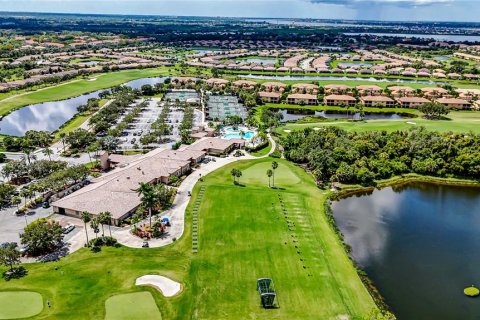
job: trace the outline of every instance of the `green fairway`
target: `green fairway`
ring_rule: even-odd
[[[34,316],[38,314],[42,311],[43,307],[43,300],[42,295],[36,292],[26,291],[4,291],[0,293],[0,319],[14,319],[25,318]]]
[[[108,299],[105,303],[106,315],[104,320],[146,320],[144,319],[158,320],[162,320],[161,314],[150,292],[135,292],[137,293],[132,293],[116,295]]]
[[[407,130],[413,127],[419,126],[423,126],[430,130],[442,132],[470,132],[480,133],[480,112],[453,112],[447,116],[452,120],[428,120],[420,118],[392,120],[369,120],[361,122],[350,122],[346,120],[342,120],[326,122],[300,124],[290,123],[275,129],[276,133],[283,135],[288,133],[284,130],[288,131],[301,130],[305,128],[320,128],[324,126],[335,126],[346,130],[353,131],[386,130],[386,131]]]
[[[196,314],[198,319],[338,319],[343,316],[350,318],[364,315],[374,307],[373,302],[323,215],[322,204],[327,194],[318,190],[313,181],[303,170],[283,160],[279,160],[279,166],[275,173],[275,184],[277,189],[269,188],[266,173],[271,164],[271,159],[237,162],[206,176],[203,183],[194,189],[193,199],[201,186],[205,186],[205,193],[199,209],[199,242],[198,253],[194,256],[189,274],[192,292],[181,309],[183,320],[190,314]],[[274,280],[278,296],[278,309],[262,309],[256,286],[256,279],[269,276]],[[243,171],[241,186],[234,186],[229,172],[233,167]],[[281,209],[284,202],[285,212]]]
[[[40,91],[35,91],[9,98],[5,101],[0,100],[0,115],[3,115],[13,110],[27,105],[49,101],[54,101],[61,100],[98,90],[109,88],[113,86],[119,85],[132,80],[148,77],[163,76],[171,76],[180,75],[179,71],[172,67],[159,67],[148,69],[137,69],[94,75],[96,80],[86,79],[80,79],[56,86],[46,88]],[[187,72],[192,72],[192,69],[187,69]]]
[[[323,202],[329,193],[317,189],[312,178],[301,168],[281,159],[275,173],[275,183],[278,189],[269,188],[266,170],[270,167],[272,158],[238,161],[206,176],[192,191],[192,201],[187,209],[184,235],[172,245],[157,249],[104,248],[97,254],[84,248],[56,262],[27,264],[28,276],[7,282],[2,280],[1,287],[7,290],[26,290],[38,292],[53,305],[44,309],[35,319],[105,319],[119,319],[109,315],[122,307],[138,310],[144,299],[135,299],[134,307],[128,302],[131,297],[116,298],[136,292],[150,292],[163,319],[339,319],[344,316],[355,319],[368,313],[375,305],[323,214]],[[178,296],[167,298],[153,288],[135,286],[135,279],[146,274],[160,274],[182,283],[183,291]],[[278,293],[278,309],[262,309],[255,282],[258,277],[272,277]],[[205,190],[198,212],[198,253],[192,253],[192,209],[202,186]],[[233,167],[244,171],[240,181],[244,186],[233,186],[230,172]],[[152,319],[145,315],[142,319]]]

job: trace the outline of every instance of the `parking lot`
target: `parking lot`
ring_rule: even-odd
[[[154,98],[149,101],[148,106],[135,120],[129,127],[132,127],[124,131],[124,135],[120,139],[119,149],[124,150],[128,150],[137,149],[142,147],[140,141],[141,137],[150,133],[151,125],[159,116],[162,110],[167,102],[161,101],[157,98]],[[164,137],[166,142],[162,144],[155,143],[148,146],[159,148],[159,147],[170,148],[172,144],[180,140],[180,133],[178,128],[183,118],[183,109],[175,107],[171,101],[170,105],[171,111],[168,117],[168,122],[172,127],[172,134]],[[194,126],[200,125],[202,121],[202,112],[195,109]],[[139,103],[143,100],[140,100],[135,103]]]

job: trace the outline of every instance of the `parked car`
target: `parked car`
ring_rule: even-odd
[[[19,251],[22,256],[26,255],[27,251],[28,253],[29,246],[27,245],[23,246],[19,249]]]
[[[142,248],[149,248],[149,243],[146,241],[144,241],[142,245]]]
[[[49,208],[50,207],[50,203],[47,201],[46,201],[42,203],[42,208]]]
[[[63,232],[64,234],[68,234],[69,233],[75,229],[75,226],[71,224],[67,225],[65,228],[64,226],[64,230]]]

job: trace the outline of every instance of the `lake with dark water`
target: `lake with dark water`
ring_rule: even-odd
[[[480,319],[480,297],[468,298],[462,293],[465,287],[473,285],[480,288],[480,188],[441,186],[430,184],[413,184],[406,186],[376,190],[372,193],[355,195],[333,203],[332,207],[335,219],[347,242],[352,247],[352,256],[367,273],[399,320],[429,320],[434,319],[451,320]]]
[[[15,136],[23,136],[28,130],[47,131],[52,132],[56,130],[74,116],[77,112],[78,107],[87,103],[88,99],[93,98],[98,98],[99,93],[107,89],[103,89],[75,97],[59,101],[47,102],[29,105],[16,110],[5,116],[0,122],[0,133]],[[154,77],[150,78],[144,78],[133,80],[124,84],[135,89],[139,89],[142,85],[147,84],[153,85],[158,82],[163,82],[167,77]]]

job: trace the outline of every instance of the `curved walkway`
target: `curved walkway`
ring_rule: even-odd
[[[229,156],[225,158],[215,158],[216,162],[212,161],[206,164],[203,164],[186,177],[178,188],[177,193],[171,208],[163,212],[157,216],[159,218],[168,217],[171,223],[171,226],[163,237],[158,239],[150,239],[148,242],[150,248],[158,248],[170,244],[183,235],[185,224],[185,211],[191,198],[188,194],[194,187],[200,178],[224,166],[237,161],[259,159],[268,157],[275,149],[276,144],[270,134],[267,134],[272,147],[268,154],[260,157],[255,157],[246,153],[243,157],[237,157]],[[77,227],[73,234],[69,236],[68,243],[68,252],[71,253],[78,250],[84,246],[86,239],[84,226],[82,221],[76,218],[55,214],[54,219],[59,221],[63,221],[64,224],[73,224]],[[144,240],[135,236],[131,232],[131,226],[121,227],[117,227],[111,226],[111,232],[113,237],[117,239],[120,244],[132,248],[141,248],[143,244]],[[90,227],[87,227],[87,232],[90,240],[96,236]],[[137,225],[148,223],[150,219],[146,218]],[[107,226],[105,229],[105,235],[110,234]]]
[[[201,177],[235,161],[258,159],[268,157],[275,149],[276,143],[269,133],[267,138],[270,140],[272,147],[268,154],[260,157],[255,157],[251,155],[245,155],[240,158],[231,156],[224,158],[216,158],[215,162],[210,162],[207,164],[202,164],[200,168],[192,172],[180,185],[171,209],[159,214],[159,218],[168,217],[172,225],[164,237],[157,239],[152,239],[148,241],[150,247],[160,247],[172,243],[174,238],[178,239],[183,235],[185,222],[185,211],[191,198],[188,194],[193,188]],[[112,235],[123,245],[134,248],[141,248],[144,241],[130,233],[131,226],[121,228],[112,228]],[[140,224],[148,223],[148,219],[144,219]]]

